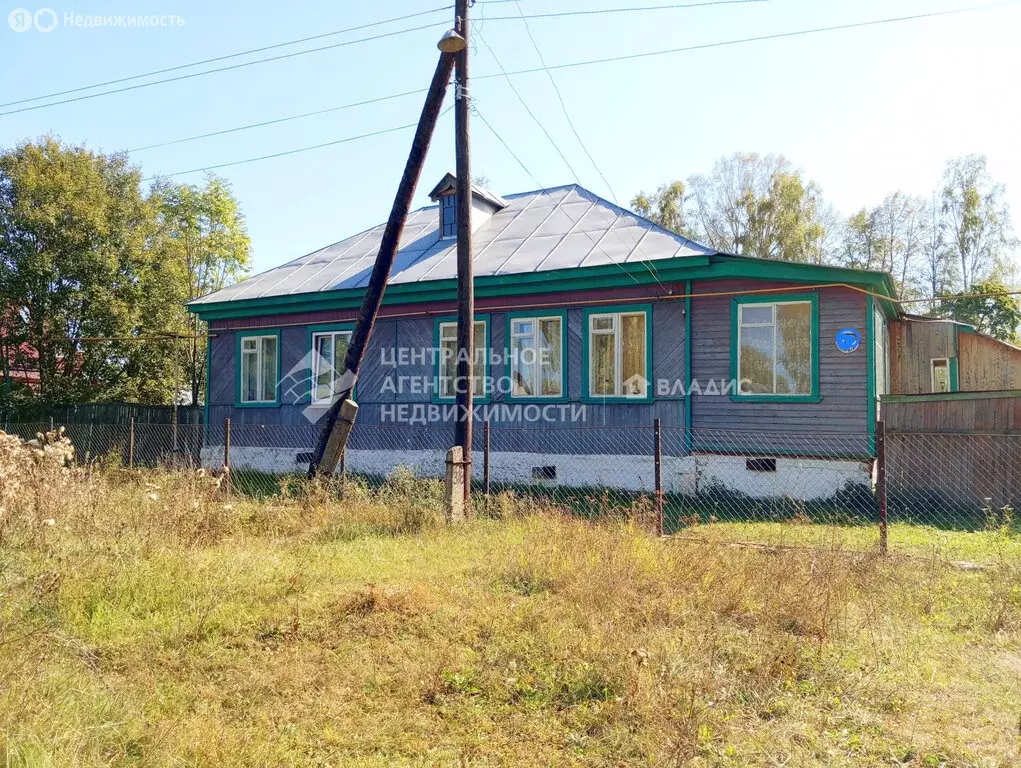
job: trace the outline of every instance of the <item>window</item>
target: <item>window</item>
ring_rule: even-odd
[[[949,393],[951,390],[951,382],[949,358],[935,358],[931,360],[931,391],[934,393]]]
[[[880,401],[883,396],[889,394],[890,383],[889,368],[889,330],[883,312],[876,306],[873,311],[874,369],[875,394],[876,398],[874,405],[877,420],[880,415]]]
[[[275,404],[277,397],[279,350],[279,337],[276,333],[269,335],[247,336],[240,337],[240,378],[239,383],[241,404]]]
[[[312,402],[318,404],[329,404],[340,393],[340,380],[346,368],[345,361],[352,334],[350,330],[316,332],[312,333],[312,348],[314,352],[312,363]]]
[[[816,310],[814,300],[766,303],[737,301],[736,375],[739,381],[741,395],[779,396],[812,396],[815,388],[813,323]]]
[[[443,321],[438,324],[439,348],[439,382],[438,389],[439,397],[443,399],[452,399],[456,397],[457,372],[457,321]],[[476,319],[474,323],[473,341],[474,349],[473,372],[473,396],[480,398],[484,396],[484,385],[486,372],[488,343],[487,334],[487,321]]]
[[[457,197],[453,194],[447,194],[439,197],[440,223],[440,235],[442,239],[447,239],[456,237],[456,203]]]
[[[648,325],[649,321],[647,309],[637,311],[595,312],[588,314],[588,396],[595,398],[615,397],[644,398],[648,396],[649,354]]]
[[[524,317],[511,316],[508,321],[510,348],[509,360],[511,383],[511,398],[555,398],[564,396],[563,370],[564,322],[563,314],[548,316]]]

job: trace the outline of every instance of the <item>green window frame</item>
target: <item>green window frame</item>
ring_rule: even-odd
[[[279,392],[281,376],[281,333],[279,329],[268,329],[237,334],[236,359],[236,391],[235,406],[249,408],[279,406]],[[249,360],[253,359],[256,381],[251,381],[247,366]],[[268,359],[270,343],[272,340],[275,359]],[[270,375],[273,383],[269,385]]]
[[[737,394],[731,396],[731,400],[737,402],[819,402],[821,398],[819,392],[819,346],[820,342],[818,292],[796,292],[734,297],[731,302],[731,336],[730,340],[731,378],[736,384]],[[778,324],[777,319],[778,307],[788,306],[807,303],[810,311],[809,330],[809,362],[808,369],[811,381],[807,392],[777,392],[777,379],[779,367],[777,363]],[[773,369],[773,392],[745,393],[741,391],[741,339],[743,329],[763,328],[773,328],[772,341]],[[763,321],[761,312],[756,316],[749,311],[746,316],[744,308],[761,309],[768,306],[773,308],[769,322]]]
[[[654,399],[652,375],[653,368],[652,349],[652,304],[634,304],[586,308],[583,312],[582,335],[582,401],[596,403],[635,403],[650,402]],[[641,315],[644,324],[643,333],[637,334],[645,346],[639,356],[645,370],[635,372],[625,378],[624,339],[627,319]],[[598,376],[593,369],[597,362],[594,353],[597,346],[612,352],[612,371],[604,372],[603,384],[613,384],[610,392],[596,390]],[[635,389],[638,382],[633,382],[636,375],[645,380],[642,389]],[[599,337],[595,343],[593,337]]]
[[[452,392],[456,377],[456,332],[457,320],[456,316],[437,317],[434,324],[434,346],[436,357],[436,366],[432,401],[439,403],[455,402],[457,393]],[[474,333],[476,352],[474,372],[473,402],[484,403],[491,399],[492,392],[485,392],[485,385],[490,379],[490,333],[490,316],[486,315],[474,315]],[[444,376],[444,364],[455,365],[453,376]],[[444,349],[452,346],[455,356],[444,360]],[[450,381],[451,390],[449,394],[445,390],[445,381]],[[480,374],[478,365],[480,354],[483,359]],[[478,345],[479,337],[483,339],[482,347]]]
[[[567,324],[567,312],[563,310],[531,310],[514,312],[506,314],[505,346],[507,363],[507,373],[510,385],[507,397],[513,401],[564,402],[568,399],[567,363],[568,359]],[[530,371],[519,376],[522,366],[529,364],[524,356],[518,353],[515,341],[520,339],[523,346],[528,341],[533,352],[543,345],[542,324],[556,321],[559,325],[559,332],[556,337],[559,348],[556,354],[559,371],[554,378],[558,383],[559,392],[546,394],[537,393],[541,386],[543,369],[548,367],[553,355],[542,355],[534,361]],[[527,383],[533,393],[520,392],[517,382],[529,378]],[[530,328],[523,327],[528,323],[532,323]]]
[[[321,398],[316,394],[321,386],[327,386],[332,390],[335,386],[337,378],[343,373],[343,369],[337,370],[335,360],[331,361],[332,370],[324,372],[320,370],[320,360],[325,358],[328,362],[330,356],[321,356],[316,346],[319,339],[326,338],[334,338],[339,335],[346,335],[345,356],[354,328],[354,323],[347,322],[310,326],[307,330],[307,345],[311,364],[308,399],[311,404],[324,406],[332,403],[332,398]],[[335,341],[331,346],[331,355],[335,355]],[[320,377],[329,377],[329,382],[320,381]]]

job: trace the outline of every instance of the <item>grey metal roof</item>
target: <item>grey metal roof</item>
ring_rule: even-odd
[[[505,196],[506,205],[477,227],[473,235],[475,277],[514,274],[715,254],[715,250],[673,233],[602,198],[575,184]],[[380,225],[191,302],[195,305],[264,297],[363,288],[368,283],[385,225]],[[455,240],[439,238],[437,206],[429,206],[409,213],[390,279],[391,284],[442,280],[456,277]]]

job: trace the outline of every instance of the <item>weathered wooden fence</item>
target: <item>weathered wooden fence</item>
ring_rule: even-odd
[[[882,415],[887,434],[886,469],[891,487],[896,489],[905,507],[920,508],[929,505],[953,504],[964,510],[1015,508],[1021,503],[1021,391],[1010,390],[994,392],[959,392],[938,394],[883,396]]]
[[[127,403],[88,403],[74,405],[33,407],[0,414],[0,424],[29,423],[47,424],[52,421],[55,425],[88,424],[102,424],[106,425],[129,424],[133,419],[136,424],[173,424],[175,420],[182,425],[192,425],[203,424],[203,406],[158,406]]]

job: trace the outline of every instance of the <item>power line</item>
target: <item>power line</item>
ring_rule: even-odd
[[[405,130],[417,126],[417,121],[410,123],[322,143],[260,156],[203,167],[148,177],[142,181],[151,181],[161,177],[170,177],[220,169],[259,161],[287,156],[373,137]],[[450,106],[441,113],[441,117],[450,111]]]
[[[123,87],[74,97],[57,101],[0,112],[0,116],[5,116],[42,109],[54,106],[97,98],[108,95],[130,91],[166,83],[180,81],[215,73],[234,70],[258,64],[282,60],[317,52],[334,49],[423,30],[449,26],[447,22],[441,22],[384,33],[377,35],[289,53],[232,65]]]
[[[476,29],[475,34],[482,42],[498,66],[512,91],[525,110],[531,118],[541,130],[563,161],[577,184],[579,177],[562,151],[538,117],[534,114],[514,85],[504,67],[488,42]]]
[[[474,80],[487,79],[510,75],[530,74],[550,70],[559,70],[638,59],[671,54],[787,38],[829,32],[883,25],[966,13],[990,8],[1014,0],[1003,0],[999,3],[970,6],[948,10],[838,25],[785,32],[767,35],[701,44],[669,49],[593,59],[502,73],[493,73],[473,76]]]
[[[570,115],[563,97],[552,73],[547,69],[545,60],[532,32],[519,3],[515,2],[516,6],[529,38],[542,66],[545,70],[559,101],[564,116],[578,143],[609,191],[617,208],[621,209],[620,202],[610,182],[588,149],[576,127]],[[656,267],[650,259],[643,259],[647,269],[661,287],[669,293],[669,289],[660,281]],[[640,237],[635,246],[640,256],[644,256],[641,246],[641,239]]]
[[[446,27],[448,22],[441,22],[396,31],[340,43],[297,51],[290,53],[138,84],[2,112],[0,116],[4,116],[56,106],[158,85],[290,58],[431,28]],[[399,21],[447,10],[453,6],[444,6],[438,8],[327,33],[275,44],[135,75],[0,104],[0,108],[24,104],[125,82],[260,52]],[[709,2],[628,8],[615,8],[536,14],[530,15],[526,18],[545,18],[620,13],[642,12],[722,5],[766,2],[769,0],[718,0]],[[489,17],[495,21],[518,20],[519,16]]]
[[[517,20],[521,18],[535,19],[628,13],[636,13],[718,6],[769,2],[769,0],[716,0],[712,1],[677,4],[631,7],[564,11],[560,12],[532,13],[525,16],[493,16],[487,17],[487,21],[502,21]],[[515,0],[506,0],[510,3]]]
[[[853,23],[843,25],[794,31],[769,35],[703,44],[679,48],[583,61],[496,73],[476,75],[472,79],[478,80],[538,73],[556,70],[582,67],[612,62],[755,42],[841,30],[866,27],[970,12],[993,6],[986,5],[966,7],[931,13]],[[263,123],[245,125],[201,135],[148,146],[139,149],[146,149],[203,138],[291,120],[326,112],[360,106],[361,102],[348,105],[281,118]],[[421,91],[393,94],[364,102],[382,101]],[[494,3],[498,0],[487,0]]]
[[[412,95],[424,93],[427,89],[418,89],[332,107],[235,127],[149,145],[127,150],[129,153],[138,152],[218,136],[249,129],[267,126],[300,119],[363,106]]]
[[[554,140],[543,124],[535,115],[528,106],[523,98],[514,86],[510,78],[506,73],[501,62],[483,35],[480,34],[478,30],[473,30],[473,37],[478,37],[489,52],[500,69],[503,71],[508,84],[529,115],[536,123],[564,162],[574,179],[576,186],[581,186],[578,176],[564,154]],[[670,292],[659,278],[657,272],[654,267],[650,266],[648,260],[642,260],[645,268],[662,289],[668,293]],[[629,272],[623,265],[616,261],[604,251],[608,259],[630,277],[633,281],[638,282],[637,278]],[[623,243],[623,239],[613,228],[612,223],[608,231],[611,232]],[[511,154],[517,158],[498,134],[498,137]],[[570,218],[570,216],[561,207],[561,211]],[[572,226],[577,224],[577,221],[572,221]],[[617,205],[618,210],[623,210]],[[640,239],[636,245],[640,245]]]
[[[610,192],[615,202],[619,206],[619,202],[610,183],[587,148],[571,118],[559,88],[552,74],[546,67],[546,63],[525,16],[521,9],[520,4],[515,2],[527,34],[538,57],[541,64],[545,71],[556,94],[565,118],[579,144],[591,163]],[[752,0],[759,3],[765,0]],[[738,0],[746,3],[749,0]]]
[[[0,108],[42,100],[121,83],[189,68],[218,62],[252,54],[347,33],[432,14],[437,12],[450,10],[453,6],[448,5],[398,17],[390,18],[334,31],[246,50],[147,72],[42,95],[4,103],[0,103]]]
[[[537,179],[514,151],[510,147],[500,134],[488,121],[479,110],[474,100],[471,105],[472,113],[477,116],[525,172],[529,176],[539,189],[545,189],[545,186]]]

